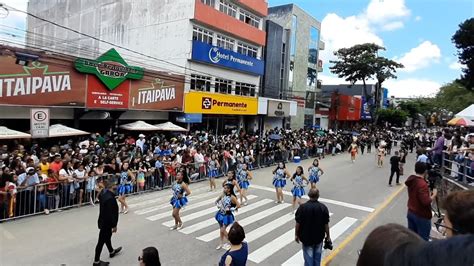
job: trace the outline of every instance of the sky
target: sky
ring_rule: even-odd
[[[474,16],[474,0],[291,0],[268,0],[269,7],[291,3],[296,4],[322,23],[321,28],[321,40],[325,42],[325,50],[320,52],[320,57],[323,61],[324,70],[318,77],[325,84],[343,84],[348,83],[329,72],[330,61],[335,59],[333,53],[338,49],[363,43],[372,42],[383,46],[387,49],[381,55],[403,64],[405,68],[398,71],[396,79],[386,81],[383,86],[389,89],[389,95],[399,97],[433,96],[441,86],[459,77],[463,66],[458,63],[455,48],[450,39],[463,21]],[[10,12],[5,18],[5,13],[0,8],[0,35],[2,30],[1,25],[7,25],[21,28],[25,28],[25,17],[16,12]],[[0,2],[19,9],[26,10],[27,0],[0,0]]]

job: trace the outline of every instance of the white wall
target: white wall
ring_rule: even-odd
[[[190,20],[194,15],[194,0],[142,0],[138,1],[126,0],[75,0],[71,1],[57,0],[30,0],[28,11],[39,16],[121,46],[123,46],[150,56],[165,60],[183,66],[190,55],[191,50],[192,28],[190,28]],[[111,46],[100,42],[28,17],[28,30],[48,36],[68,40],[68,43],[32,35],[28,35],[28,43],[84,57],[94,58],[109,49]],[[127,62],[132,65],[139,65],[149,68],[156,68],[160,70],[169,70],[180,73],[184,73],[184,68],[180,68],[126,51],[118,49]]]

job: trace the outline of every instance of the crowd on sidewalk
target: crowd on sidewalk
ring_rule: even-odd
[[[178,170],[184,170],[191,180],[207,178],[210,173],[224,175],[238,162],[247,164],[248,170],[273,165],[280,161],[284,162],[312,157],[322,158],[326,156],[346,152],[355,140],[361,152],[372,152],[380,143],[384,143],[385,152],[390,154],[393,146],[401,141],[404,150],[412,152],[415,147],[428,147],[436,141],[435,135],[428,131],[421,131],[417,133],[393,130],[385,128],[360,128],[352,131],[326,131],[313,129],[305,130],[293,130],[275,129],[262,133],[249,134],[243,131],[217,136],[205,131],[185,134],[138,134],[137,139],[131,134],[94,134],[85,138],[62,139],[55,143],[51,142],[29,143],[10,142],[0,146],[0,219],[9,218],[77,206],[87,203],[94,204],[102,178],[116,178],[119,184],[126,185],[127,193],[140,192],[147,190],[162,189],[172,184]],[[462,147],[467,145],[457,131],[448,146],[448,151],[460,153],[465,151]],[[453,156],[461,160],[460,156]]]

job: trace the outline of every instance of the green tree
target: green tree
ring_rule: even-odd
[[[432,104],[434,105],[436,110],[440,110],[444,109],[454,113],[455,114],[461,111],[473,103],[474,103],[474,91],[470,90],[466,90],[466,87],[458,81],[455,81],[442,86],[434,99]]]
[[[379,50],[385,50],[385,48],[373,43],[366,43],[347,48],[342,48],[335,52],[334,53],[338,59],[334,61],[329,61],[334,64],[330,68],[331,72],[353,84],[360,80],[363,84],[365,96],[369,102],[372,97],[367,91],[366,81],[371,78],[377,79],[377,83],[375,95],[375,106],[371,106],[370,111],[376,122],[378,116],[376,111],[380,106],[380,101],[383,82],[390,78],[396,78],[396,69],[404,66],[394,61],[378,55]]]
[[[465,66],[462,71],[463,71],[463,75],[461,77],[461,83],[466,86],[467,89],[472,90],[474,86],[474,18],[470,18],[459,25],[459,28],[456,32],[452,37],[452,40],[458,50],[458,54],[459,62]]]
[[[404,126],[404,124],[407,120],[408,116],[408,113],[402,110],[398,109],[390,108],[386,108],[388,109],[381,109],[377,110],[377,114],[379,118],[380,119],[376,122],[379,124],[383,124],[387,123],[393,126]]]

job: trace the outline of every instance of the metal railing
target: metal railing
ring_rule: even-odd
[[[47,214],[77,207],[96,204],[98,195],[102,189],[102,180],[107,179],[116,182],[120,178],[119,174],[104,174],[86,178],[83,182],[70,181],[42,183],[32,186],[8,190],[0,190],[0,222],[41,214]],[[169,163],[164,163],[162,168],[153,168],[142,174],[134,172],[135,177],[131,183],[131,191],[126,195],[132,195],[161,190],[168,188],[174,183],[177,171],[181,170],[185,171],[191,182],[199,182],[208,179],[208,173],[209,171],[207,163],[197,163],[181,164],[174,167]],[[247,162],[249,170],[273,166],[280,161],[288,162],[293,160],[295,156],[299,156],[302,160],[325,155],[318,152],[316,147],[305,147],[300,149],[269,151],[259,153],[255,155],[253,159]],[[218,170],[218,177],[225,176],[232,166],[229,159],[223,159]],[[329,151],[324,148],[323,153],[327,154]]]
[[[443,176],[450,179],[458,182],[464,185],[468,185],[468,183],[474,182],[474,171],[471,167],[472,160],[468,157],[461,154],[445,152],[443,152],[442,157],[441,163],[442,171]]]

